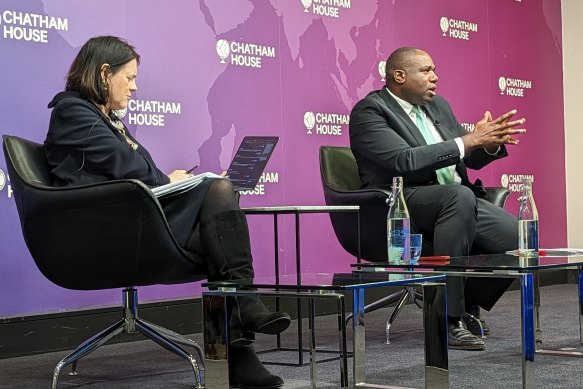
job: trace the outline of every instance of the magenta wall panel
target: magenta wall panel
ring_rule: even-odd
[[[368,92],[384,85],[379,65],[398,46],[418,46],[433,55],[439,77],[438,92],[450,100],[459,121],[470,130],[488,108],[495,116],[515,107],[527,120],[527,131],[518,146],[509,147],[510,156],[475,174],[488,185],[507,185],[513,192],[507,208],[515,214],[517,182],[523,174],[534,175],[534,192],[541,218],[541,244],[545,247],[566,246],[566,222],[560,2],[548,0],[268,0],[166,0],[103,0],[99,2],[74,2],[63,0],[3,0],[0,6],[0,133],[19,135],[42,143],[50,114],[46,106],[54,94],[63,88],[66,71],[78,49],[90,36],[112,34],[128,38],[142,56],[137,91],[124,120],[165,171],[199,165],[199,170],[218,172],[226,168],[235,149],[244,135],[278,135],[281,139],[257,189],[241,197],[242,206],[299,205],[324,205],[318,166],[319,145],[348,145],[348,115],[353,105]],[[85,292],[69,291],[50,284],[37,270],[22,240],[4,160],[0,157],[0,317],[117,304],[120,291]],[[327,215],[303,215],[301,238],[304,271],[343,271],[353,260],[337,243]],[[257,274],[273,273],[273,222],[270,216],[249,216]],[[287,216],[280,218],[280,253],[283,273],[295,273],[294,218]],[[202,289],[198,283],[176,286],[141,288],[142,301],[199,296]]]

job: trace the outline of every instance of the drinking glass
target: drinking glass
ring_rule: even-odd
[[[422,248],[422,234],[410,234],[410,261],[413,262],[417,262],[419,259],[421,254]]]

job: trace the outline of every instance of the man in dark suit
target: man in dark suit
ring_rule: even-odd
[[[370,93],[353,108],[350,118],[350,141],[362,181],[368,187],[388,188],[394,176],[402,176],[405,184],[404,194],[410,214],[412,230],[423,234],[425,240],[432,245],[434,255],[463,256],[474,250],[484,253],[500,253],[517,248],[518,230],[516,217],[483,199],[484,191],[480,183],[474,185],[469,181],[466,168],[479,169],[491,162],[507,155],[505,144],[514,145],[519,141],[513,136],[526,130],[514,128],[523,124],[525,119],[513,120],[515,109],[494,120],[488,111],[477,124],[473,132],[468,133],[457,121],[447,101],[436,94],[437,77],[434,63],[427,52],[414,48],[399,48],[388,57],[386,65],[386,87]],[[509,286],[508,279],[497,279],[448,277],[447,284],[448,290],[449,348],[480,350],[484,348],[484,342],[478,337],[479,327],[476,322],[467,320],[467,312],[479,318],[479,307],[489,310]],[[486,325],[485,332],[490,333]]]

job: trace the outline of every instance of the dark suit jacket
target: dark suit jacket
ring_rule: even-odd
[[[462,180],[462,184],[468,186],[480,197],[484,193],[480,183],[473,184],[469,182],[466,168],[479,169],[496,159],[507,156],[506,150],[503,146],[496,156],[490,155],[482,149],[477,149],[462,159],[457,145],[453,139],[467,134],[466,130],[459,125],[447,101],[440,96],[436,96],[423,107],[445,141],[431,145],[427,145],[422,135],[409,116],[384,87],[383,89],[372,92],[356,104],[351,113],[349,128],[351,147],[358,165],[360,177],[366,187],[390,187],[393,176],[403,176],[407,194],[417,186],[437,184],[436,169],[456,164],[456,169]]]
[[[140,145],[134,151],[124,137],[101,113],[95,105],[81,98],[77,92],[60,92],[48,106],[53,109],[48,132],[45,142],[45,153],[51,169],[51,176],[54,186],[74,186],[120,179],[138,179],[151,187],[170,183],[169,177],[159,170],[146,148]],[[182,194],[159,199],[175,239],[182,247],[186,245],[209,187],[214,180],[205,180],[193,189]],[[137,142],[126,129],[126,133],[135,144]]]
[[[104,117],[96,106],[88,101],[81,98],[77,92],[61,92],[55,96],[48,107],[53,109],[46,139],[44,143],[47,160],[51,168],[51,176],[55,186],[81,185],[111,180],[129,178],[138,179],[150,186],[156,186],[169,183],[169,178],[161,171],[157,167],[148,151],[140,145],[137,150],[133,150],[119,131]],[[126,133],[134,143],[140,144],[127,131]]]

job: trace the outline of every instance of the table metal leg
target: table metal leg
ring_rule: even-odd
[[[228,344],[229,340],[228,321],[229,323],[229,298],[222,296],[203,296],[203,318],[204,340],[205,368],[205,383],[207,388],[228,389],[229,387]]]
[[[535,346],[535,351],[537,354],[558,356],[567,357],[583,357],[583,353],[579,349],[567,347],[556,349],[545,349],[543,348],[541,323],[539,318],[540,302],[540,292],[538,276],[538,272],[534,270],[533,275],[534,305],[534,326]],[[583,344],[583,267],[578,267],[578,286],[579,308],[579,315],[580,343]]]
[[[309,344],[310,358],[310,377],[312,388],[315,389],[317,382],[317,363],[315,331],[315,302],[313,298],[308,298],[309,310],[309,322],[310,340]]]
[[[579,308],[579,314],[580,334],[580,343],[583,344],[583,267],[579,265],[578,270],[578,286]]]
[[[447,389],[449,385],[447,327],[446,296],[445,284],[428,283],[423,285],[423,312],[425,343],[425,389]]]
[[[340,384],[342,388],[348,388],[348,364],[346,326],[346,314],[343,295],[338,295],[337,305],[338,321],[339,340],[340,360],[340,372],[341,382]]]
[[[278,238],[279,234],[278,223],[278,216],[276,212],[273,216],[274,246],[274,261],[275,261],[274,265],[274,269],[276,284],[279,284],[279,278],[280,274],[279,267],[279,242]],[[281,335],[277,333],[276,338],[276,349],[281,349]],[[275,310],[280,313],[280,300],[276,296],[275,301]]]
[[[534,362],[535,346],[534,309],[534,285],[532,273],[526,273],[520,275],[521,285],[521,301],[522,355],[522,378],[523,388],[534,388]]]
[[[538,271],[534,271],[533,274],[534,301],[534,310],[535,340],[535,344],[536,350],[542,349],[542,328],[540,318],[540,279]]]
[[[355,289],[353,292],[353,307],[352,311],[353,315],[353,357],[353,386],[361,385],[366,382],[365,351],[365,333],[364,310],[364,289]]]
[[[297,284],[301,286],[301,264],[300,241],[300,215],[296,212],[294,217],[295,223],[295,228],[296,270]],[[301,318],[302,312],[302,306],[301,299],[297,299],[298,332],[298,353],[299,351],[298,359],[299,365],[303,365],[303,354],[304,350],[303,345],[303,326]]]

